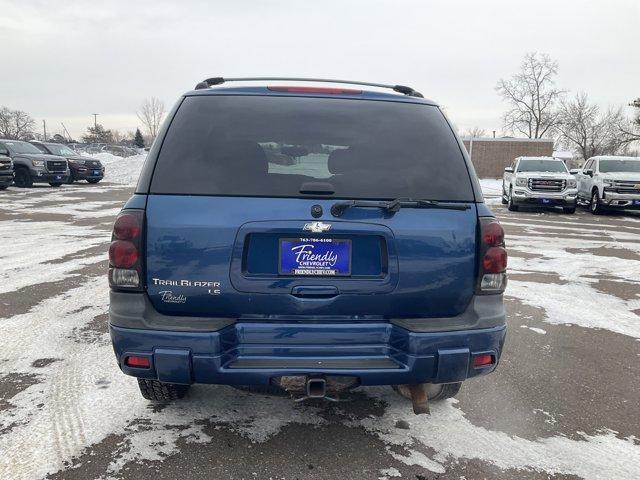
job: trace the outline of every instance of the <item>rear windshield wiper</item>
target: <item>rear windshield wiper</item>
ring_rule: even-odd
[[[463,203],[457,203],[449,202],[445,203],[433,200],[413,199],[403,199],[399,198],[391,201],[373,201],[351,200],[339,202],[332,205],[331,210],[332,215],[340,218],[346,209],[353,207],[359,207],[380,208],[389,212],[396,212],[403,208],[427,208],[444,209],[459,210],[463,211],[471,208],[469,204]]]

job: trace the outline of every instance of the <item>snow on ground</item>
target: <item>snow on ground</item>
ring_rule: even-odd
[[[624,257],[624,251],[640,253],[640,227],[631,221],[622,232],[611,228],[606,221],[606,217],[563,215],[551,224],[542,215],[556,215],[542,212],[532,218],[532,213],[510,212],[500,206],[496,211],[503,227],[520,227],[524,234],[508,234],[506,239],[508,251],[513,253],[509,259],[509,274],[537,273],[556,276],[559,281],[535,282],[510,279],[505,295],[516,298],[533,307],[543,307],[546,312],[546,321],[552,324],[578,325],[583,327],[604,329],[640,339],[640,323],[638,315],[634,312],[640,309],[640,260]],[[597,284],[602,279],[619,283],[638,292],[635,298],[626,300],[598,289]],[[482,179],[481,184],[486,197],[490,199],[501,193],[501,180]],[[610,255],[598,255],[594,252],[601,248],[606,248],[615,253]]]
[[[88,154],[86,155],[100,160],[105,167],[105,173],[104,182],[131,185],[135,185],[143,165],[146,158],[146,154],[142,154],[124,158],[110,154],[106,153]]]
[[[484,197],[485,203],[490,206],[496,205],[501,203],[502,185],[502,179],[480,179],[480,182]]]
[[[64,279],[72,272],[86,265],[100,262],[106,259],[106,253],[75,258],[75,255],[84,250],[104,243],[110,239],[109,231],[52,221],[40,222],[16,221],[0,222],[0,236],[3,244],[11,247],[0,249],[0,293],[11,292],[35,283],[42,283]],[[73,257],[65,259],[66,255]]]
[[[326,424],[320,408],[303,404],[295,405],[287,398],[247,394],[222,386],[201,386],[190,395],[188,401],[169,406],[157,414],[138,394],[134,380],[121,374],[116,367],[107,333],[101,333],[94,343],[79,342],[77,337],[91,319],[105,312],[108,302],[106,279],[99,277],[60,295],[45,300],[28,312],[5,320],[0,345],[4,362],[0,364],[0,373],[19,372],[38,376],[41,381],[12,398],[12,416],[0,416],[0,430],[9,429],[0,439],[0,478],[23,480],[40,478],[63,467],[65,462],[80,454],[86,446],[98,443],[111,433],[126,432],[127,440],[109,463],[109,475],[117,475],[128,461],[159,460],[177,451],[180,440],[196,443],[215,441],[202,430],[207,421],[213,421],[255,442],[263,442],[276,435],[288,424],[295,423],[311,427]],[[640,473],[640,449],[633,438],[618,438],[614,432],[606,431],[572,440],[562,435],[530,440],[477,426],[467,419],[454,400],[432,405],[432,414],[428,417],[413,415],[406,401],[387,388],[370,388],[364,391],[372,400],[385,406],[384,414],[357,419],[343,418],[346,427],[363,428],[384,442],[394,458],[408,465],[417,465],[436,473],[445,473],[447,461],[458,459],[478,459],[503,469],[518,469],[556,474],[571,474],[593,480],[636,478]],[[59,358],[45,368],[33,368],[33,361],[42,358]],[[40,329],[43,317],[47,319],[47,335],[43,336]],[[399,419],[410,425],[407,431],[395,427]],[[425,447],[436,452],[430,457],[423,453]]]
[[[247,394],[222,386],[199,386],[181,403],[155,411],[139,396],[135,381],[118,371],[106,331],[91,329],[96,319],[107,314],[108,286],[103,275],[44,299],[27,311],[3,319],[0,340],[0,378],[15,374],[36,376],[39,381],[10,398],[11,408],[0,411],[0,479],[28,480],[41,478],[64,467],[87,448],[112,435],[124,435],[109,463],[108,475],[117,476],[129,461],[160,460],[179,451],[179,442],[206,443],[216,440],[203,431],[208,422],[259,443],[269,440],[290,424],[302,424],[310,428],[326,425],[328,421],[321,407],[293,403],[287,398]],[[408,402],[386,388],[365,389],[372,402],[382,406],[382,414],[357,418],[345,413],[339,427],[363,429],[386,444],[387,453],[406,465],[414,465],[441,474],[458,461],[476,459],[503,469],[574,475],[590,480],[640,478],[640,447],[638,437],[623,437],[605,428],[598,432],[553,435],[529,439],[473,424],[455,400],[432,405],[431,417],[413,416]],[[524,217],[496,208],[502,223],[520,232],[507,237],[508,247],[521,256],[511,256],[511,273],[521,277],[511,280],[506,294],[545,310],[547,323],[605,329],[640,339],[640,323],[632,310],[640,308],[637,299],[626,300],[597,289],[596,281],[602,277],[637,287],[640,282],[640,261],[633,258],[596,255],[592,250],[604,247],[627,254],[639,251],[640,226],[628,221],[624,231],[614,231],[590,217],[562,217],[550,225],[543,215]],[[66,221],[10,220],[0,221],[0,237],[10,250],[0,249],[0,293],[69,277],[79,267],[105,259],[104,254],[75,257],[71,254],[108,242],[109,229],[76,225],[75,219],[92,220],[92,213],[114,210],[111,203],[100,198],[100,185],[87,189],[98,197],[80,206],[58,189],[44,195],[20,191],[11,199],[3,198],[0,208],[14,201],[23,212],[46,211],[52,200],[73,217]],[[124,159],[101,153],[111,173],[107,181],[134,185],[144,158]],[[548,283],[523,279],[526,274],[551,275],[559,280]],[[481,182],[488,195],[495,196],[497,180]],[[397,478],[399,471],[392,467],[380,471],[381,478]],[[55,360],[44,367],[34,366],[34,361],[46,358]],[[552,413],[536,409],[545,419],[556,423]],[[546,331],[538,327],[524,326],[536,334],[545,335]],[[396,429],[398,421],[405,421],[409,429]],[[52,264],[66,255],[68,259]]]

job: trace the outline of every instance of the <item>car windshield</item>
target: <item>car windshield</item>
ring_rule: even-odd
[[[534,159],[528,159],[526,160],[520,160],[518,167],[518,172],[543,172],[566,173],[567,169],[565,165],[562,161],[556,160]]]
[[[64,145],[56,144],[47,144],[46,146],[54,155],[65,156],[72,155],[76,155],[76,154],[73,150],[68,147]]]
[[[27,142],[17,141],[13,141],[11,142],[4,142],[8,149],[15,153],[30,154],[40,154],[42,153],[38,148],[31,144]]]
[[[212,96],[186,98],[179,109],[164,140],[152,181],[152,193],[172,194],[299,197],[316,192],[338,198],[382,199],[409,198],[454,201],[474,201],[472,184],[462,152],[450,127],[438,107],[411,103],[331,98]]]
[[[600,172],[604,173],[621,172],[629,172],[640,173],[640,159],[616,159],[614,160],[600,160],[599,167]]]

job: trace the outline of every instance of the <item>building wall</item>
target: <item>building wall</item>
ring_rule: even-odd
[[[516,157],[523,156],[552,156],[553,150],[553,141],[544,139],[510,139],[500,138],[496,139],[490,138],[463,138],[463,142],[470,155],[473,164],[477,174],[481,178],[500,178],[503,176],[504,168],[510,165]]]

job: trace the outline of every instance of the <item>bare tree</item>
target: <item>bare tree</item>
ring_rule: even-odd
[[[622,126],[622,133],[626,138],[626,143],[629,144],[635,142],[640,141],[640,97],[628,105],[637,109],[634,118],[629,122],[625,125]]]
[[[479,127],[473,127],[465,130],[462,135],[464,137],[479,138],[487,136],[487,134],[486,130]]]
[[[584,160],[596,155],[607,154],[613,155],[621,152],[625,146],[627,137],[624,133],[624,127],[628,122],[621,108],[615,109],[608,109],[602,113],[598,105],[590,103],[586,93],[577,93],[574,98],[562,102],[559,111],[559,121],[556,127],[561,137],[561,142],[567,146],[576,150]]]
[[[496,92],[508,103],[509,108],[504,115],[504,128],[506,132],[522,134],[529,138],[540,138],[551,134],[558,120],[557,104],[561,99],[564,92],[556,87],[555,78],[558,68],[558,63],[545,54],[526,53],[520,71],[509,79],[500,79],[496,87]]]
[[[137,114],[138,118],[143,124],[151,138],[155,139],[164,116],[165,112],[165,107],[162,101],[155,97],[151,97],[144,100]]]
[[[30,115],[23,111],[17,110],[12,110],[6,107],[0,107],[0,137],[9,139],[24,140],[28,140],[33,138],[35,125],[35,121]]]

